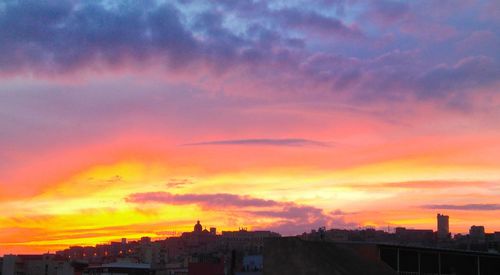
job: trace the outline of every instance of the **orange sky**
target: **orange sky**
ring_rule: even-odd
[[[488,231],[500,230],[499,209],[466,209],[466,205],[494,205],[498,203],[500,170],[498,164],[500,153],[500,134],[495,131],[471,132],[458,129],[453,134],[433,133],[427,124],[417,121],[410,127],[369,119],[363,115],[351,119],[365,122],[342,131],[344,125],[336,123],[333,114],[331,122],[312,111],[307,119],[326,121],[309,139],[319,142],[281,138],[262,140],[245,140],[246,125],[234,126],[243,130],[231,134],[220,134],[186,140],[167,131],[139,130],[108,133],[106,137],[77,145],[56,145],[35,155],[20,155],[23,161],[3,173],[2,183],[0,235],[1,253],[51,251],[70,245],[86,245],[105,242],[123,237],[136,238],[145,235],[162,239],[164,232],[190,230],[194,220],[201,219],[204,225],[217,227],[221,230],[241,227],[274,229],[285,234],[295,234],[322,225],[341,228],[403,226],[418,228],[435,228],[435,214],[441,212],[451,215],[450,225],[452,232],[466,232],[472,224],[483,224]],[[284,129],[270,129],[275,132],[286,131],[292,136],[312,131],[301,125],[285,125]],[[436,205],[459,205],[465,209],[440,209]],[[152,199],[147,195],[158,193],[166,198]],[[452,123],[460,124],[472,119],[468,117]],[[143,199],[129,199],[135,195],[143,195]],[[246,131],[261,131],[265,129],[254,128]],[[233,198],[217,197],[230,194]],[[193,145],[200,140],[207,143]],[[413,132],[428,132],[421,135]]]

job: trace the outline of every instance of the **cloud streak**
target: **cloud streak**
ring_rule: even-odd
[[[164,185],[168,188],[180,188],[184,187],[188,185],[192,185],[194,182],[190,179],[185,178],[179,179],[174,178],[172,179],[171,179]]]
[[[227,145],[250,146],[276,146],[295,147],[314,146],[325,147],[329,147],[330,145],[324,142],[306,139],[293,138],[279,139],[256,138],[254,139],[245,139],[223,140],[209,141],[205,142],[189,143],[183,145],[186,146],[197,146],[220,145]]]
[[[456,210],[477,211],[496,211],[500,210],[500,204],[429,204],[431,205],[426,205],[422,206],[423,208],[430,209],[435,209],[452,210]]]
[[[174,194],[167,192],[152,192],[148,193],[138,193],[128,196],[125,200],[131,203],[152,203],[177,204],[198,204],[204,207],[264,207],[275,206],[279,204],[278,202],[271,200],[266,200],[254,198],[247,196],[241,196],[223,193],[217,194]]]
[[[381,183],[365,184],[348,184],[344,187],[370,190],[371,189],[416,189],[420,190],[433,189],[445,189],[468,188],[488,188],[493,186],[497,186],[495,182],[479,181],[457,181],[449,180],[451,181],[439,180],[431,180],[427,181],[416,181],[394,182]]]

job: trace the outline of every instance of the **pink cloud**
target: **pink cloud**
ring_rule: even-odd
[[[227,193],[205,194],[174,194],[167,192],[151,192],[149,193],[138,193],[132,194],[125,198],[128,203],[143,204],[153,203],[162,204],[180,205],[191,204],[197,205],[208,211],[215,212],[230,212],[254,218],[270,218],[274,219],[274,223],[266,225],[266,227],[280,232],[284,234],[297,234],[321,226],[353,227],[357,224],[351,222],[349,223],[344,221],[345,212],[335,212],[333,216],[316,207],[298,204],[291,202],[282,202],[274,200],[269,200],[246,196],[236,195]]]

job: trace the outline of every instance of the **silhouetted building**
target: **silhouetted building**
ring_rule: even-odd
[[[123,240],[94,246],[73,246],[58,252],[54,255],[8,255],[0,259],[0,275],[67,275],[72,273],[59,273],[74,271],[75,275],[89,267],[87,273],[100,274],[127,273],[167,275],[208,274],[202,272],[212,270],[217,275],[223,266],[225,274],[244,275],[293,274],[358,274],[357,271],[364,272],[365,267],[378,269],[380,272],[362,274],[382,274],[388,270],[382,266],[387,265],[401,274],[417,274],[418,270],[427,274],[437,274],[440,265],[442,274],[471,274],[470,269],[480,265],[482,274],[496,274],[488,271],[497,270],[500,247],[500,232],[486,234],[483,226],[472,226],[468,235],[457,234],[451,239],[449,229],[449,216],[437,214],[438,231],[397,227],[394,233],[372,228],[346,229],[327,229],[323,227],[301,235],[299,240],[284,241],[271,256],[277,258],[272,260],[270,266],[266,264],[266,240],[280,239],[280,234],[269,231],[248,231],[244,228],[234,231],[224,231],[218,236],[215,226],[205,230],[199,220],[193,227],[193,231],[183,233],[178,237],[172,237],[162,240],[152,240],[148,237],[130,241]],[[276,255],[283,249],[290,249],[282,253],[294,255],[284,257]],[[287,260],[281,264],[275,262],[283,258]]]
[[[437,214],[437,233],[438,239],[443,240],[449,239],[450,235],[449,228],[449,216],[445,215]]]
[[[434,241],[434,233],[432,230],[418,229],[407,229],[403,227],[398,227],[395,229],[395,233],[397,240],[401,243],[427,244],[430,243]]]
[[[500,232],[496,231],[493,233],[494,239],[496,241],[500,241]]]
[[[144,244],[148,244],[151,243],[151,238],[146,236],[147,237],[141,237],[140,242]]]
[[[42,255],[4,255],[1,268],[0,269],[0,274],[5,275],[68,275],[79,274],[75,268],[71,264],[71,263],[61,256],[53,254],[44,254]]]
[[[216,228],[214,227],[210,227],[210,232],[212,235],[216,235]]]
[[[484,226],[476,226],[474,225],[470,227],[469,234],[471,241],[476,242],[484,242],[485,238],[485,230]]]
[[[239,250],[243,250],[255,252],[260,252],[263,246],[265,238],[280,237],[281,235],[277,233],[270,231],[248,231],[245,229],[241,229],[238,231],[222,231],[221,240],[225,248],[230,250],[234,249]]]

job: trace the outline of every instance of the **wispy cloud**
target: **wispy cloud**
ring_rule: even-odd
[[[422,206],[423,208],[432,209],[437,209],[454,210],[458,210],[479,211],[495,211],[500,210],[500,204],[431,204]]]
[[[312,146],[329,147],[330,143],[306,139],[296,138],[273,139],[265,138],[254,138],[250,139],[242,139],[220,140],[201,142],[182,144],[185,146],[194,146],[217,145],[225,145],[256,146],[278,146],[299,147]]]
[[[169,188],[179,188],[184,187],[184,186],[193,184],[194,182],[190,179],[185,178],[181,179],[177,179],[173,178],[174,179],[170,179],[166,184],[166,187]]]
[[[204,207],[265,207],[278,205],[278,202],[271,200],[267,200],[249,197],[250,196],[242,196],[224,193],[212,194],[174,194],[167,192],[147,192],[145,193],[138,193],[132,194],[125,199],[127,202],[138,203],[158,203],[182,205],[185,204],[198,204]]]
[[[392,182],[387,182],[368,184],[346,184],[344,187],[369,190],[376,189],[444,189],[463,188],[470,187],[485,188],[497,185],[493,182],[483,181],[478,181],[444,180],[427,180],[425,181],[414,181]]]

